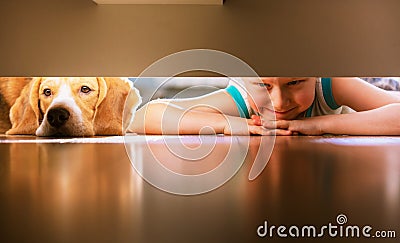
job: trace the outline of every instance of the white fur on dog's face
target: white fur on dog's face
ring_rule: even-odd
[[[60,136],[91,136],[95,134],[93,126],[93,121],[97,104],[99,97],[99,85],[96,78],[87,77],[85,78],[43,78],[39,88],[39,104],[40,110],[43,115],[43,120],[36,132],[36,136],[51,136],[55,135]],[[47,120],[48,111],[53,108],[65,108],[70,114],[69,118],[64,125],[59,128],[52,127]]]

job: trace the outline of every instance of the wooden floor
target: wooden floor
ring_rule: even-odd
[[[400,137],[278,137],[274,137],[176,136],[140,136],[89,138],[46,139],[31,137],[4,137],[0,138],[0,213],[2,242],[256,242],[288,240],[278,236],[276,231],[272,237],[259,238],[256,230],[267,221],[269,226],[314,225],[318,228],[329,223],[339,226],[337,216],[343,213],[347,218],[347,225],[372,226],[371,235],[377,230],[395,230],[397,239],[380,239],[384,242],[394,242],[400,238]],[[364,238],[329,237],[327,232],[323,238],[329,242],[358,242]]]

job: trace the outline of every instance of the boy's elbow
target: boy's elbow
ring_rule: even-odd
[[[168,105],[166,103],[151,101],[146,104],[136,111],[134,120],[131,127],[129,131],[141,134],[162,134],[161,127],[161,122],[166,109]]]
[[[392,128],[393,127],[391,134],[388,135],[399,136],[400,136],[400,126],[398,122],[397,124],[393,124]]]
[[[400,103],[395,103],[388,105],[388,106],[390,110],[391,111],[387,112],[391,114],[388,120],[388,126],[386,127],[390,127],[392,132],[388,135],[394,135],[399,136],[400,134],[400,123],[398,120],[398,119],[400,116]]]

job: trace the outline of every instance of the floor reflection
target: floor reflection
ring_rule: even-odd
[[[249,153],[253,153],[252,150],[256,149],[256,154],[259,150],[262,155],[255,156],[252,171],[256,176],[261,173],[265,166],[268,162],[273,146],[274,137],[267,137],[256,139],[246,136],[232,137],[234,136],[184,136],[180,137],[172,136],[164,136],[156,140],[152,137],[148,140],[137,143],[137,140],[130,141],[126,137],[126,147],[133,166],[140,175],[147,181],[154,186],[160,189],[171,193],[183,195],[191,195],[203,193],[216,189],[228,181],[238,172]]]
[[[79,144],[37,143],[0,143],[0,214],[3,220],[2,231],[8,233],[3,237],[8,241],[65,241],[69,242],[84,241],[108,242],[112,241],[157,242],[166,239],[177,242],[185,242],[197,235],[196,242],[220,241],[238,241],[247,242],[257,239],[254,233],[257,226],[265,220],[277,224],[325,224],[334,221],[339,212],[347,215],[350,223],[391,229],[400,223],[400,149],[396,139],[378,138],[376,145],[373,137],[363,138],[354,138],[357,144],[342,143],[344,138],[328,139],[324,137],[278,137],[274,140],[268,137],[186,136],[132,136],[124,139],[126,143],[85,143]],[[181,196],[176,194],[197,194],[192,196]],[[256,176],[252,181],[252,170]]]
[[[14,143],[1,146],[2,153],[7,152],[7,160],[2,159],[1,164],[2,177],[1,181],[2,194],[1,213],[2,217],[10,219],[15,217],[16,212],[30,227],[25,229],[35,236],[43,231],[43,227],[50,229],[44,237],[55,240],[60,239],[66,240],[70,237],[82,237],[86,234],[85,230],[91,231],[103,230],[120,232],[132,219],[132,208],[140,197],[142,179],[133,175],[128,158],[123,145],[87,144],[28,144]],[[81,232],[77,236],[71,233]],[[102,230],[103,226],[111,228]],[[12,221],[8,226],[13,226]],[[23,234],[17,237],[25,237]],[[18,230],[19,226],[14,225]],[[140,213],[140,209],[135,212]]]

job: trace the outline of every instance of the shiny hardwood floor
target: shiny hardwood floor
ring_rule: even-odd
[[[0,213],[2,242],[248,242],[283,241],[293,238],[288,230],[290,226],[314,225],[318,231],[322,226],[331,224],[339,226],[338,215],[347,216],[347,222],[341,226],[371,226],[371,238],[376,231],[395,231],[397,238],[374,238],[373,241],[398,242],[400,235],[400,137],[279,137],[275,139],[267,137],[181,136],[134,136],[110,138],[72,139],[37,139],[33,137],[5,137],[0,137]],[[276,226],[285,225],[287,237],[281,237],[271,229],[263,239],[256,232],[265,223]],[[366,237],[331,237],[326,230],[323,236],[325,242],[358,242]],[[300,237],[296,239],[306,241],[313,237]]]

